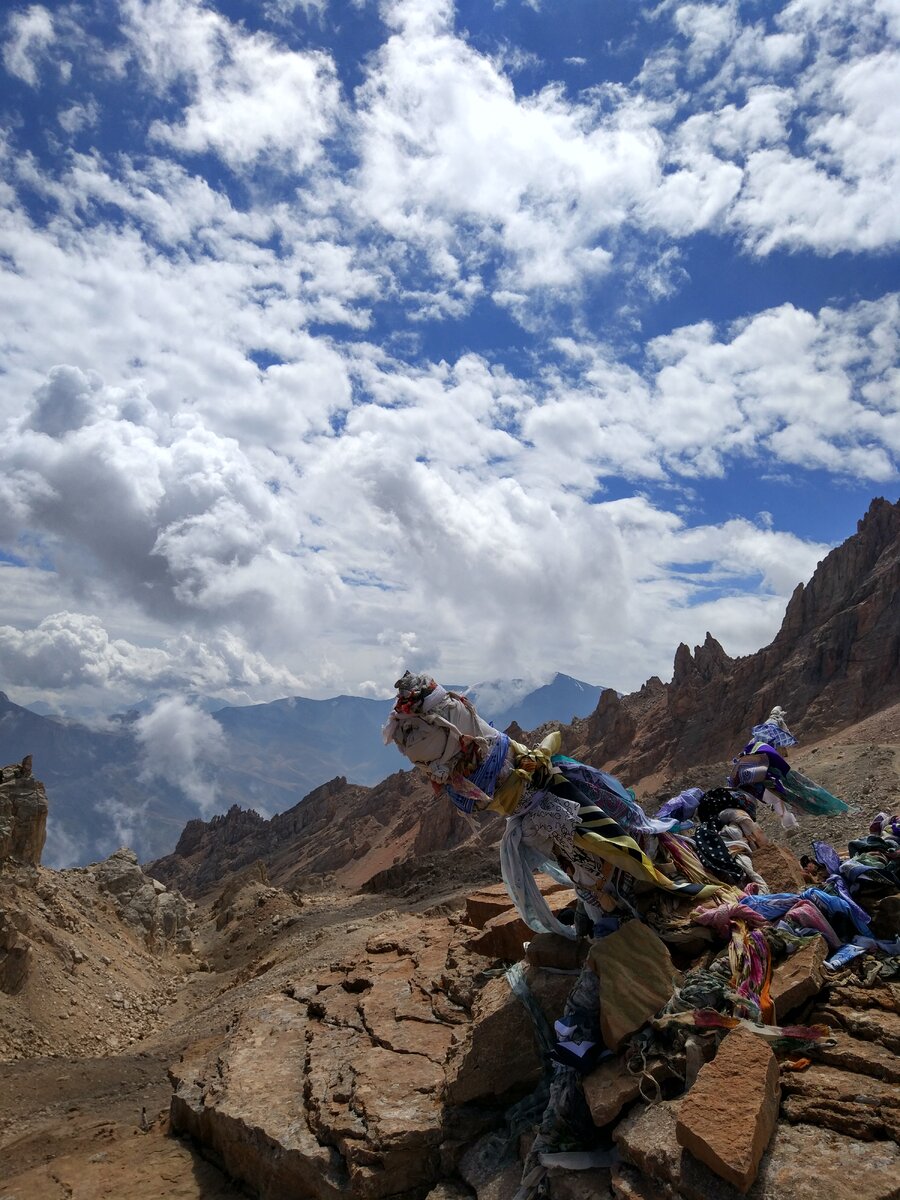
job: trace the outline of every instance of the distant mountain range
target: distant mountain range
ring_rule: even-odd
[[[341,775],[352,783],[372,786],[408,764],[394,746],[383,746],[381,731],[391,703],[346,695],[320,701],[296,696],[264,704],[222,708],[211,715],[225,734],[225,755],[203,769],[214,802],[203,811],[178,782],[172,766],[159,758],[148,764],[134,726],[138,715],[151,707],[145,703],[101,729],[22,708],[0,691],[0,766],[33,754],[35,775],[45,784],[50,802],[47,845],[42,861],[53,867],[79,865],[105,857],[123,843],[132,847],[144,862],[170,852],[188,819],[225,811],[234,804],[271,816],[292,807],[318,786]],[[515,721],[526,730],[550,721],[566,722],[593,712],[604,689],[558,673],[550,683],[524,693],[521,681],[494,681],[467,690],[484,717],[501,729]],[[156,767],[159,773],[147,776],[146,767]]]

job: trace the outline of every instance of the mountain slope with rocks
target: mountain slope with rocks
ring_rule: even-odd
[[[560,1018],[585,949],[529,934],[509,905],[494,856],[490,883],[468,876],[464,842],[421,889],[362,893],[321,874],[276,885],[258,860],[220,875],[198,904],[186,903],[190,939],[164,940],[139,913],[141,893],[174,894],[123,852],[87,868],[58,872],[7,857],[0,869],[0,905],[30,944],[28,981],[0,995],[3,1041],[0,1074],[0,1198],[30,1200],[109,1198],[212,1200],[242,1194],[277,1200],[290,1197],[432,1195],[432,1200],[513,1200],[536,1126],[509,1142],[506,1115],[540,1080],[543,1060],[531,1017],[502,974],[533,943],[522,965],[530,992],[548,1023]],[[855,974],[825,981],[818,951],[779,978],[773,994],[794,1020],[828,1020],[835,1032],[805,1072],[777,1071],[778,1095],[749,1193],[753,1200],[796,1200],[851,1161],[856,1200],[890,1200],[899,1165],[891,1088],[900,1080],[897,985],[863,987]],[[643,1082],[616,1056],[595,1069],[583,1085],[605,1159],[585,1172],[549,1167],[550,1200],[738,1199],[739,1191],[679,1140],[681,1060],[654,1066]],[[871,781],[873,754],[883,749],[878,789],[900,796],[900,705],[804,750],[825,785],[864,797],[868,806],[844,819],[858,832],[882,802]],[[737,1077],[713,1077],[719,1095],[745,1088],[745,1105],[698,1109],[692,1126],[715,1124],[728,1135],[716,1153],[730,1154],[735,1137],[756,1114],[753,1070],[739,1058]],[[783,846],[766,870],[802,873],[779,825],[769,821],[766,831]],[[337,806],[330,819],[352,825],[353,805]],[[573,897],[550,887],[549,898],[556,909]],[[692,959],[673,944],[674,961],[684,971]],[[840,829],[830,822],[825,833],[840,845]],[[662,1103],[642,1102],[659,1088]],[[38,844],[20,830],[19,845]]]
[[[810,1200],[825,1187],[839,1200],[894,1200],[900,1168],[900,955],[865,953],[841,970],[824,967],[835,948],[815,932],[773,933],[768,1002],[782,1035],[701,1022],[687,1030],[662,1018],[711,1010],[683,1000],[684,987],[717,987],[727,1016],[739,995],[731,961],[742,940],[691,918],[696,902],[640,897],[610,938],[570,940],[528,931],[499,883],[499,818],[465,818],[407,771],[369,788],[337,778],[271,821],[241,806],[184,828],[177,852],[143,868],[127,848],[86,867],[54,872],[40,864],[47,816],[54,806],[26,759],[0,771],[0,1200],[217,1200],[221,1197],[386,1200],[512,1200],[525,1177],[549,1200]],[[690,688],[691,670],[614,703],[604,694],[593,717],[562,729],[567,752],[631,765],[647,806],[686,787],[719,785],[729,756],[772,701],[797,709],[813,663],[825,690],[869,688],[843,705],[808,704],[792,763],[851,804],[838,818],[801,816],[797,831],[787,833],[766,809],[759,817],[768,842],[753,852],[753,865],[773,892],[797,894],[825,877],[810,857],[812,839],[827,838],[842,854],[879,813],[900,809],[900,704],[893,677],[868,658],[874,629],[890,664],[897,508],[876,503],[859,528],[865,546],[825,560],[808,587],[816,602],[792,601],[796,642],[731,663],[711,645]],[[591,1156],[573,1170],[542,1083],[557,1020],[578,1032],[571,990],[593,978],[604,1050],[580,1075],[576,1145]],[[898,890],[879,876],[857,891],[876,936],[888,944],[900,935]],[[711,708],[722,677],[746,709],[745,720]],[[544,879],[547,902],[557,914],[572,908],[574,893]],[[620,747],[591,730],[617,711]],[[765,663],[782,665],[784,682],[761,675]],[[698,698],[696,722],[681,707],[690,693]],[[850,647],[825,654],[841,629]]]

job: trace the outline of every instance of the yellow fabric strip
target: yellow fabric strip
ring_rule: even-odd
[[[492,801],[487,807],[488,810],[507,816],[512,815],[520,805],[525,790],[535,773],[541,768],[548,773],[554,773],[558,770],[552,765],[552,755],[560,753],[561,739],[560,731],[553,731],[544,738],[537,748],[530,749],[510,739],[510,746],[514,755],[514,765],[508,776],[496,787]]]

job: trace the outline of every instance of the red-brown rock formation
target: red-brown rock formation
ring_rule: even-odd
[[[207,822],[196,820],[187,823],[174,852],[147,868],[155,877],[175,885],[189,896],[200,896],[216,886],[228,873],[238,872],[261,859],[273,884],[289,888],[301,886],[307,877],[336,874],[339,882],[356,887],[399,862],[422,859],[482,836],[475,819],[462,815],[445,800],[436,798],[424,778],[415,771],[399,771],[374,787],[350,784],[342,776],[322,785],[290,809],[269,819],[236,806]],[[494,822],[499,837],[502,822]]]
[[[825,557],[807,585],[798,585],[787,607],[782,626],[772,643],[754,654],[732,660],[711,634],[692,652],[684,643],[676,650],[671,684],[653,677],[637,692],[621,698],[611,689],[604,692],[594,714],[566,730],[568,751],[634,781],[659,771],[730,757],[747,739],[751,726],[764,719],[775,703],[785,708],[794,734],[819,736],[858,721],[900,699],[900,503],[876,498],[859,524],[857,533]]]
[[[6,860],[22,865],[39,866],[45,840],[48,806],[44,785],[33,778],[30,754],[20,763],[0,768],[0,864]]]

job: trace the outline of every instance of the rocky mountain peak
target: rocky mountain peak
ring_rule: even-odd
[[[721,645],[708,631],[703,645],[695,647],[693,655],[685,643],[680,644],[676,652],[674,661],[673,686],[679,686],[694,677],[707,681],[726,670],[733,663]]]
[[[781,629],[773,644],[790,643],[829,621],[846,608],[860,602],[866,592],[884,591],[896,577],[900,539],[900,506],[876,497],[865,515],[857,524],[857,533],[832,551],[821,561],[808,585],[798,584],[790,600]]]
[[[771,645],[740,659],[731,659],[711,633],[693,652],[683,643],[676,652],[672,682],[664,685],[653,677],[640,690],[619,700],[612,691],[605,692],[593,715],[569,732],[573,753],[633,781],[662,770],[731,756],[746,740],[750,729],[778,703],[787,709],[792,730],[799,735],[824,734],[864,718],[900,699],[900,507],[876,498],[850,538],[822,559],[808,585],[798,585],[789,603],[781,628]]]

